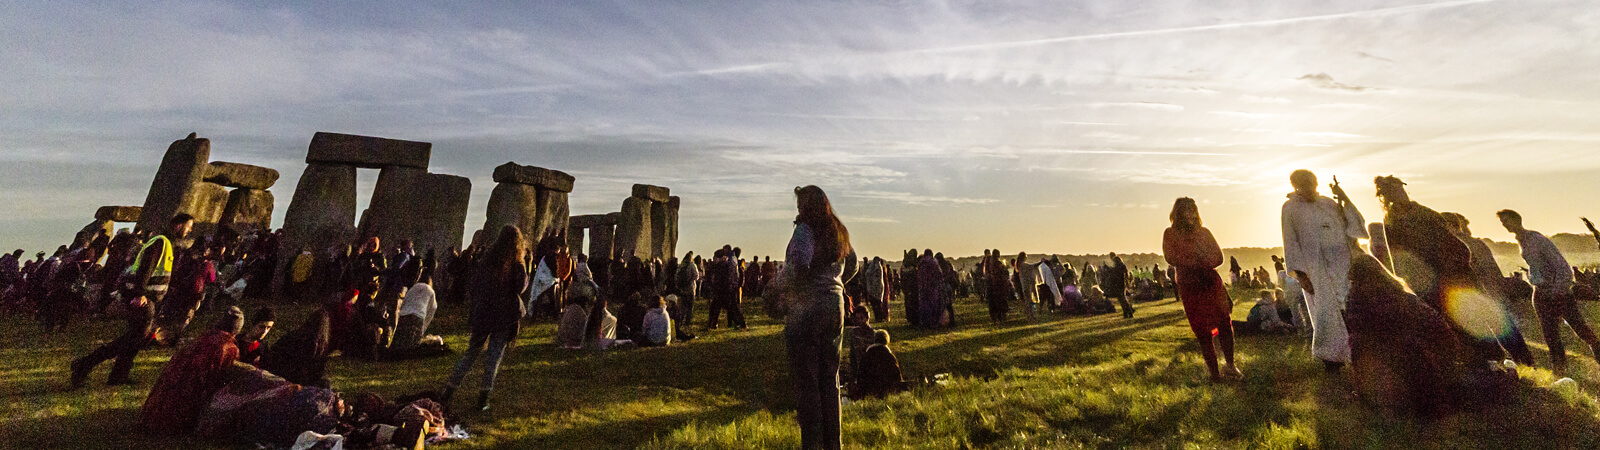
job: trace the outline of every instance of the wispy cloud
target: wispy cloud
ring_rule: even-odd
[[[1334,81],[1333,77],[1326,73],[1316,73],[1312,74],[1307,74],[1297,78],[1310,84],[1315,87],[1326,89],[1353,92],[1359,92],[1377,89],[1372,87],[1345,84]]]
[[[1151,102],[1100,102],[1087,105],[1093,108],[1128,108],[1169,112],[1181,112],[1185,110],[1183,106],[1169,103]]]

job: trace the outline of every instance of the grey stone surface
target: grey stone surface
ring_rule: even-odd
[[[356,211],[356,166],[325,164],[308,164],[299,181],[284,219],[285,246],[290,252],[281,254],[297,254],[303,248],[320,253],[334,243],[343,244],[353,240]]]
[[[498,183],[492,191],[488,202],[484,227],[483,239],[494,240],[499,234],[499,230],[506,225],[515,225],[527,237],[535,227],[538,209],[537,200],[537,190],[536,186],[514,183]],[[476,241],[479,245],[491,245],[492,243]]]
[[[413,206],[424,198],[419,196],[418,186],[428,174],[425,169],[397,166],[393,166],[382,169],[376,182],[367,209],[362,212],[358,228],[361,236],[378,236],[385,243],[393,242],[401,237],[398,232],[405,228],[413,215]]]
[[[115,222],[137,222],[141,213],[142,207],[134,206],[103,206],[96,210],[94,217],[98,220],[107,220]]]
[[[634,184],[632,188],[632,196],[635,197],[650,200],[654,202],[666,202],[670,196],[669,188],[643,184]]]
[[[573,176],[560,171],[531,166],[520,165],[513,162],[508,162],[495,168],[492,179],[497,183],[514,183],[537,186],[547,189],[565,193],[572,192],[575,180]]]
[[[221,220],[225,209],[228,203],[228,188],[217,184],[206,182],[200,182],[194,184],[183,199],[177,213],[187,213],[194,217],[194,226],[192,235],[197,237],[209,235],[215,231]]]
[[[247,233],[251,231],[270,230],[274,203],[274,196],[269,190],[259,189],[237,188],[230,192],[219,224],[229,226],[242,233]]]
[[[431,143],[325,132],[316,132],[310,143],[306,159],[307,164],[322,163],[348,165],[365,168],[381,168],[391,166],[398,166],[422,169],[428,168],[431,152]]]
[[[381,172],[368,208],[363,212],[361,224],[358,228],[362,236],[378,236],[387,247],[405,239],[411,240],[418,254],[425,254],[428,249],[436,249],[441,256],[452,248],[461,249],[467,210],[470,204],[471,183],[469,179],[457,176],[427,173],[420,169],[405,167],[387,167]]]
[[[643,198],[635,197],[629,197],[623,201],[618,222],[615,233],[615,256],[620,257],[636,256],[645,259],[653,257],[651,230],[653,229],[651,222],[651,201]]]
[[[615,227],[610,225],[598,225],[587,229],[587,233],[588,245],[587,254],[591,260],[599,258],[611,259],[615,257],[614,238]]]
[[[662,259],[663,261],[671,255],[671,250],[667,244],[666,240],[668,236],[668,232],[669,224],[667,212],[667,206],[665,202],[651,202],[650,241],[651,255]]]
[[[568,221],[570,213],[568,201],[568,193],[547,189],[537,189],[536,194],[536,208],[538,212],[535,231],[531,234],[532,239],[541,239],[545,236],[558,230],[565,230],[568,226]],[[530,242],[539,242],[534,240]]]
[[[618,214],[614,213],[608,214],[593,214],[573,216],[569,217],[569,225],[575,227],[586,228],[603,225],[608,225],[612,226],[616,225]]]
[[[185,203],[191,199],[187,198],[194,185],[200,182],[207,169],[210,149],[208,139],[198,138],[192,132],[188,137],[173,142],[166,151],[142,206],[136,229],[158,232],[164,228],[166,222],[179,212]]]
[[[569,220],[569,225],[567,229],[567,245],[570,254],[575,255],[584,251],[585,237],[585,233],[586,229],[582,227],[572,226]]]
[[[666,216],[665,218],[667,225],[665,229],[666,236],[663,240],[663,250],[665,254],[664,259],[678,254],[676,250],[679,233],[679,213],[681,205],[681,199],[677,196],[670,196],[666,204]]]
[[[203,181],[210,182],[233,188],[270,189],[279,178],[279,172],[274,169],[252,165],[228,162],[212,161],[206,167],[206,173],[202,176]]]

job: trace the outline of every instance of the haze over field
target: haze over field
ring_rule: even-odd
[[[0,247],[42,250],[65,242],[100,206],[141,204],[166,144],[193,131],[212,140],[212,158],[279,169],[275,225],[281,223],[313,131],[329,131],[434,142],[433,172],[472,177],[474,192],[466,229],[481,228],[494,166],[509,161],[567,171],[579,179],[571,198],[573,214],[615,211],[634,182],[667,186],[684,199],[680,249],[704,250],[730,242],[755,255],[779,254],[788,237],[794,185],[819,184],[829,191],[862,253],[895,258],[902,249],[931,247],[952,255],[977,255],[985,248],[1076,254],[1157,251],[1173,197],[1192,196],[1223,247],[1276,247],[1288,172],[1304,167],[1341,180],[1369,220],[1381,219],[1370,179],[1391,173],[1407,180],[1413,198],[1436,209],[1466,214],[1478,235],[1509,242],[1492,212],[1513,207],[1544,233],[1584,232],[1578,215],[1598,216],[1600,85],[1600,4],[1587,1],[1360,1],[1198,2],[1177,0],[1040,2],[764,1],[670,4],[666,2],[403,6],[385,2],[229,3],[180,0],[154,3],[14,1],[0,8],[0,174]],[[377,172],[362,171],[363,204]]]

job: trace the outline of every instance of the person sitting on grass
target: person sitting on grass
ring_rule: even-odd
[[[430,252],[422,266],[426,268],[418,276],[417,282],[406,291],[399,312],[399,317],[393,341],[386,355],[386,359],[401,359],[436,356],[449,352],[437,336],[429,338],[426,332],[438,308],[435,292],[432,286],[431,274],[433,256]]]
[[[617,335],[618,321],[617,317],[611,314],[608,309],[609,302],[603,298],[599,298],[595,303],[590,312],[588,322],[586,326],[586,334],[585,347],[598,350],[606,350],[615,347],[628,347],[634,344],[631,340],[621,339],[616,339]]]
[[[140,420],[142,430],[156,436],[174,436],[186,434],[194,429],[200,413],[213,393],[222,388],[226,381],[223,377],[223,371],[237,360],[239,353],[232,334],[226,331],[214,330],[208,332],[191,344],[177,351],[163,368],[141,409]]]
[[[590,315],[590,305],[592,296],[573,296],[564,310],[558,326],[555,343],[558,347],[566,349],[576,349],[581,348],[585,339],[587,326]]]
[[[667,301],[661,296],[656,295],[651,298],[649,307],[642,320],[642,327],[639,336],[643,339],[637,342],[642,346],[667,346],[672,342],[673,334],[673,323],[666,312]],[[677,297],[673,295],[669,297]]]
[[[1259,291],[1256,303],[1247,314],[1246,321],[1233,321],[1235,331],[1240,335],[1267,333],[1271,334],[1287,332],[1291,333],[1295,327],[1281,320],[1282,316],[1290,312],[1287,308],[1282,308],[1278,301],[1282,294],[1282,290],[1272,289],[1263,289]]]
[[[334,345],[331,341],[330,321],[327,311],[316,310],[296,328],[274,343],[264,354],[261,359],[260,368],[271,372],[295,384],[328,387],[332,384],[326,377],[328,360]]]
[[[264,340],[265,336],[270,332],[275,325],[275,311],[270,307],[262,307],[253,314],[249,325],[244,331],[236,336],[235,343],[239,350],[239,362],[259,367],[263,356],[267,350],[267,346]]]
[[[850,392],[850,399],[859,400],[869,397],[882,398],[890,394],[907,390],[909,385],[903,380],[903,374],[897,358],[889,348],[890,335],[887,330],[875,330],[872,344],[862,353],[856,376],[856,384]]]
[[[1234,364],[1233,325],[1229,318],[1232,304],[1222,280],[1215,269],[1223,263],[1221,249],[1210,231],[1203,227],[1196,203],[1192,198],[1184,197],[1176,200],[1170,215],[1172,226],[1165,230],[1163,241],[1163,256],[1169,264],[1178,268],[1176,280],[1186,318],[1197,340],[1212,382],[1218,382],[1227,379],[1243,379],[1243,374]],[[1226,363],[1219,369],[1217,358],[1218,346]]]

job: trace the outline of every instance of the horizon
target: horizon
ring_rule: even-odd
[[[1514,242],[1492,213],[1513,208],[1538,232],[1584,234],[1582,201],[1600,197],[1600,154],[1591,119],[1600,114],[1600,5],[1576,1],[1311,2],[1197,5],[1173,0],[1139,4],[1102,0],[1063,4],[840,2],[818,5],[760,2],[719,5],[608,4],[522,5],[257,4],[176,0],[154,5],[24,1],[0,5],[0,46],[10,56],[0,78],[10,89],[0,97],[0,248],[51,251],[88,222],[99,205],[141,205],[167,144],[192,132],[212,140],[212,158],[278,169],[273,226],[281,227],[313,132],[326,131],[432,142],[432,172],[469,177],[474,184],[465,235],[482,227],[493,167],[507,161],[565,171],[578,178],[570,200],[572,215],[615,212],[634,182],[665,186],[683,198],[679,252],[738,245],[746,255],[781,256],[793,218],[792,186],[816,184],[826,189],[862,254],[890,258],[912,248],[975,256],[990,248],[1056,254],[1158,253],[1172,199],[1192,196],[1223,248],[1280,247],[1279,213],[1292,169],[1312,169],[1325,187],[1336,175],[1368,222],[1381,221],[1371,177],[1392,174],[1407,180],[1412,198],[1436,210],[1461,212],[1475,223],[1474,236]],[[365,209],[378,171],[361,170],[357,203]]]

